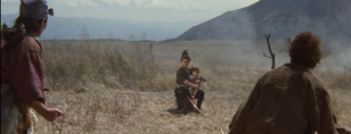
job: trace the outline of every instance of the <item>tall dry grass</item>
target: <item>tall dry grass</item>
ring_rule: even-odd
[[[71,41],[50,40],[44,42],[44,54],[45,84],[51,91],[46,93],[47,105],[59,108],[66,112],[65,118],[56,120],[57,126],[42,119],[37,128],[40,133],[170,133],[221,133],[221,129],[228,133],[227,126],[238,105],[247,98],[258,78],[270,69],[271,65],[270,60],[261,54],[267,51],[266,44],[259,44],[260,41],[252,42],[234,42],[214,41],[192,42],[130,42],[107,40],[93,40]],[[204,105],[204,111],[209,119],[203,119],[196,115],[179,116],[166,111],[175,107],[173,91],[175,87],[175,72],[180,66],[180,54],[185,49],[189,50],[192,60],[189,66],[198,66],[202,75],[206,76],[208,81],[203,87],[206,93]],[[329,67],[313,70],[330,91],[337,116],[339,117],[339,121],[347,126],[351,126],[351,101],[348,96],[351,95],[351,66],[342,70]],[[275,49],[277,56],[277,67],[289,61],[285,46],[279,43]],[[194,129],[194,124],[200,129]]]
[[[111,43],[104,41],[47,41],[45,46],[44,59],[44,65],[47,85],[56,90],[78,90],[82,88],[89,82],[100,83],[107,87],[134,89],[153,89],[158,90],[158,88],[144,87],[141,83],[155,78],[156,68],[155,60],[152,54],[152,44],[141,45],[137,43],[128,44],[128,50],[120,50],[120,45]]]

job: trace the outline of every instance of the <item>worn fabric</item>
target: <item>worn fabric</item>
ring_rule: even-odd
[[[334,114],[330,102],[330,97],[324,86],[310,70],[302,66],[291,64],[285,64],[285,65],[269,72],[259,79],[245,104],[242,105],[233,117],[229,134],[314,134],[315,130],[319,134],[338,134],[337,130],[342,130],[335,128],[339,126],[334,118]],[[346,131],[344,132],[338,131],[342,134],[350,134]]]
[[[30,118],[31,126],[28,128],[26,128],[24,123],[23,120],[25,117],[21,114],[20,109],[18,106],[13,106],[15,107],[10,107],[12,108],[12,112],[9,116],[10,120],[8,120],[5,122],[1,122],[1,134],[34,134],[34,126],[37,122],[38,121],[37,117],[33,111],[32,109],[28,110]]]
[[[184,85],[184,81],[187,80],[189,81],[190,79],[190,73],[189,75],[190,71],[190,68],[184,67],[180,67],[177,71],[177,76],[176,81],[178,85]]]
[[[204,99],[205,92],[204,91],[199,89],[196,95],[195,94],[195,99],[197,99],[197,106],[200,110],[201,109],[202,103]]]
[[[14,97],[15,93],[11,88],[9,85],[5,84],[1,84],[1,123],[8,121],[11,118],[9,118],[13,112],[12,113],[13,108],[15,105],[13,99],[14,101]]]
[[[1,122],[1,134],[17,134],[17,132],[19,125],[22,121],[22,117],[23,117],[21,113],[20,113],[18,108],[19,107],[15,106],[10,108],[13,108],[11,109],[12,113],[10,114],[9,115],[9,119],[11,119],[4,122]]]
[[[1,26],[2,31],[1,32],[1,54],[10,49],[13,47],[14,47],[22,42],[26,34],[26,29],[25,31],[24,25],[17,25],[13,27],[10,28],[9,29],[5,23]]]
[[[25,37],[20,44],[10,44],[13,45],[11,48],[1,53],[1,85],[7,85],[11,86],[10,91],[14,93],[13,98],[8,101],[12,100],[14,105],[10,106],[11,108],[11,114],[8,115],[8,119],[4,122],[1,122],[1,131],[5,133],[13,133],[15,130],[17,134],[22,132],[29,133],[33,132],[33,126],[34,124],[33,119],[34,115],[29,108],[28,104],[29,105],[34,101],[40,101],[44,104],[43,84],[43,73],[41,52],[42,48],[40,43],[34,38],[30,37]],[[1,48],[6,45],[6,41],[2,41]],[[1,88],[1,92],[6,91]],[[3,102],[6,103],[12,103],[10,102]]]
[[[185,109],[186,110],[188,106],[187,104],[188,100],[187,97],[190,97],[189,91],[187,87],[179,87],[177,88],[176,88],[174,92],[175,92],[176,101],[177,105],[177,109],[179,110],[183,110],[185,113]]]
[[[175,89],[175,93],[177,105],[177,109],[179,110],[183,110],[183,111],[185,115],[187,111],[194,108],[192,106],[190,103],[190,102],[187,97],[191,98],[193,91],[189,91],[193,88],[191,88],[183,83],[185,82],[183,81],[187,80],[192,83],[194,83],[194,81],[191,81],[190,76],[190,68],[184,67],[180,67],[177,71],[176,77],[176,81],[178,85],[179,86]],[[197,105],[200,109],[204,98],[204,94],[205,94],[203,90],[199,90],[195,97],[195,99],[198,99],[197,104]],[[203,80],[204,77],[198,77],[198,78]]]
[[[186,80],[188,80],[189,82],[190,78],[189,75],[190,69],[186,67],[181,67],[177,70],[176,77],[176,83],[179,85],[185,85],[184,82]]]
[[[12,48],[1,54],[1,84],[7,84],[11,86],[18,96],[21,102],[29,106],[33,101],[40,101],[44,103],[44,99],[43,89],[44,85],[43,80],[43,72],[42,57],[41,53],[42,47],[40,43],[34,38],[26,36],[20,45],[17,45]],[[1,44],[2,47],[6,44]]]
[[[203,76],[199,74],[197,77],[194,77],[191,73],[190,78],[191,82],[193,82],[193,83],[198,80],[205,82],[207,81],[206,77]]]
[[[191,98],[191,95],[189,91],[189,88],[185,88],[179,87],[180,88],[176,88],[174,92],[175,92],[176,100],[178,108],[177,106],[178,111],[179,110],[182,110],[184,106],[184,100],[188,101],[187,97]],[[201,109],[201,106],[204,99],[205,92],[202,90],[198,90],[197,94],[195,95],[195,99],[197,99],[197,107]]]
[[[197,99],[197,106],[200,110],[201,109],[202,101],[203,103],[205,93],[204,91],[200,89],[201,87],[201,83],[202,82],[198,83],[199,88],[198,90],[196,96],[195,94],[195,99]],[[206,82],[206,78],[203,76],[199,74],[197,77],[195,77],[192,75],[190,75],[190,82],[192,83],[196,83],[197,79],[198,80],[205,82]],[[189,87],[189,90],[190,94],[194,94],[195,89],[191,87]]]
[[[206,82],[207,80],[205,77],[199,74],[197,77],[195,77],[191,74],[189,78],[190,78],[190,82],[192,83],[196,83],[197,80],[199,80],[203,82]],[[190,93],[193,94],[195,90],[193,89],[195,88],[189,87]],[[199,90],[201,87],[201,83],[202,82],[198,83]]]
[[[187,111],[187,110],[190,105],[188,100],[187,97],[187,96],[189,97],[191,96],[189,90],[189,86],[184,84],[184,81],[187,80],[189,81],[190,79],[189,77],[190,69],[186,67],[181,67],[177,70],[176,75],[176,82],[178,85],[178,86],[175,91],[175,95],[177,104],[177,108],[178,110],[182,110],[185,115]]]

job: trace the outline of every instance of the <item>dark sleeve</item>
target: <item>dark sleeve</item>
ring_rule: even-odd
[[[187,76],[193,75],[192,74],[192,69],[191,68],[187,68],[187,71],[188,75]]]
[[[248,123],[249,117],[249,113],[255,106],[255,105],[259,98],[260,94],[260,90],[262,86],[264,81],[263,82],[262,77],[256,84],[254,88],[249,97],[244,104],[241,104],[239,108],[235,114],[229,126],[230,127],[230,131],[229,134],[245,134]]]
[[[239,114],[240,116],[240,112],[241,113],[243,108],[245,104],[245,102],[244,102],[241,104],[240,105],[236,112],[232,118],[232,122],[231,122],[228,127],[230,130],[236,121],[238,117]]]
[[[186,80],[190,80],[188,79],[187,78],[187,72],[185,71],[181,68],[179,69],[178,69],[176,77],[176,81],[178,85],[183,84],[185,83],[182,83]]]
[[[334,114],[332,108],[329,94],[321,84],[315,84],[320,82],[318,82],[312,79],[310,82],[312,86],[308,88],[313,92],[307,92],[308,94],[306,98],[310,99],[309,100],[305,102],[308,104],[306,109],[308,109],[307,116],[308,119],[311,124],[311,125],[318,133],[319,134],[334,134],[338,133],[336,131],[334,119]]]
[[[23,102],[28,105],[29,105],[34,101],[40,101],[44,103],[43,84],[43,72],[41,54],[38,52],[34,52],[36,51],[28,50],[30,51],[20,53],[17,59],[16,66],[14,69],[11,81],[12,81],[12,85],[22,102]]]
[[[333,115],[334,115],[332,110],[330,98],[328,92],[324,89],[319,89],[316,95],[318,96],[317,103],[317,109],[316,113],[319,114],[318,118],[320,119],[319,123],[317,122],[313,122],[316,123],[312,126],[315,128],[319,128],[319,130],[317,129],[318,134],[330,134],[335,132],[333,119]]]

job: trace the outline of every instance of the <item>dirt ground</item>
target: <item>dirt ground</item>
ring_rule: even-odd
[[[105,134],[139,134],[143,133],[158,134],[162,134],[166,133],[173,134],[215,134],[228,133],[228,126],[237,108],[246,98],[249,92],[244,92],[240,89],[236,89],[223,91],[206,91],[205,98],[203,105],[202,111],[206,117],[205,119],[199,114],[192,112],[186,115],[179,113],[175,110],[176,106],[175,99],[173,91],[159,92],[137,92],[129,90],[124,90],[106,89],[98,86],[91,89],[82,89],[71,93],[57,92],[47,93],[48,99],[56,101],[50,105],[61,109],[66,112],[65,117],[59,119],[55,122],[57,126],[52,123],[47,122],[41,119],[36,128],[37,133],[57,133],[78,134],[82,133]],[[339,112],[339,121],[347,126],[351,126],[350,108],[351,102],[348,96],[351,96],[351,91],[339,90],[332,93],[338,95],[339,99],[343,99],[342,104],[337,105]],[[66,97],[60,99],[62,95]]]

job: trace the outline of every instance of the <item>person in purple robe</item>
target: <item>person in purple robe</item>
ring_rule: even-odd
[[[48,19],[48,14],[53,15],[53,10],[48,8],[45,0],[21,0],[19,17],[15,21],[13,27],[9,28],[4,24],[2,25],[1,38],[1,133],[30,133],[34,123],[33,119],[33,113],[31,113],[31,109],[33,109],[44,118],[49,121],[54,121],[64,114],[61,110],[54,108],[50,108],[45,105],[44,86],[42,56],[42,44],[35,38],[40,36],[46,27]]]

